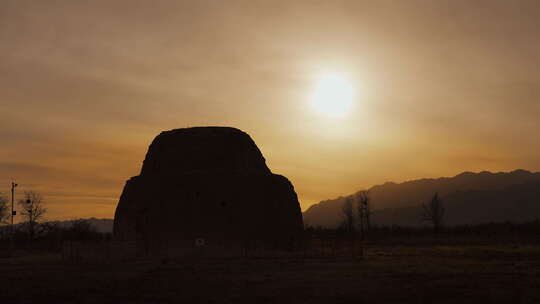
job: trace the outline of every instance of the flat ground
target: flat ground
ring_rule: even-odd
[[[540,303],[540,246],[429,246],[370,247],[364,259],[354,259],[350,257],[294,259],[289,258],[273,259],[200,259],[157,261],[144,260],[112,264],[64,263],[58,255],[40,256],[29,256],[22,258],[0,259],[0,303],[39,303],[45,301],[53,303],[291,303]]]

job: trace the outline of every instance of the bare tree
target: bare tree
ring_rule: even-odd
[[[364,237],[365,219],[364,210],[360,195],[358,195],[357,198],[357,203],[356,207],[358,223],[361,239],[362,238]]]
[[[96,235],[97,231],[93,225],[87,220],[82,219],[78,219],[73,221],[71,226],[69,230],[71,237],[75,240],[84,240],[89,239]]]
[[[357,215],[359,223],[359,226],[362,237],[368,232],[371,226],[371,207],[370,203],[371,201],[369,191],[365,190],[359,192],[357,196]]]
[[[0,192],[0,224],[7,224],[8,222],[9,216],[10,214],[8,209],[7,200]]]
[[[422,210],[421,217],[422,221],[430,222],[435,232],[439,232],[443,222],[445,210],[439,197],[436,192],[431,201],[422,205]]]
[[[39,220],[43,217],[47,210],[43,205],[44,201],[43,196],[39,192],[31,191],[24,191],[24,199],[19,200],[18,202],[22,209],[21,214],[24,219],[27,226],[30,237],[34,237],[36,227]]]
[[[342,224],[346,230],[347,233],[352,234],[354,233],[355,229],[355,220],[353,204],[353,200],[349,197],[348,196],[342,206],[342,213],[343,217]]]

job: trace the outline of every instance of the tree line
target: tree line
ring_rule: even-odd
[[[47,211],[44,198],[40,192],[30,190],[24,192],[23,198],[18,200],[17,203],[21,210],[20,215],[22,218],[22,226],[32,239],[35,235],[37,226],[40,220],[42,220]],[[0,224],[8,224],[12,215],[9,207],[8,206],[8,200],[0,192]]]
[[[72,240],[97,239],[105,237],[100,233],[86,220],[81,219],[72,221],[69,227],[62,226],[57,222],[43,222],[47,212],[46,201],[43,195],[37,191],[24,191],[23,198],[16,201],[20,211],[17,215],[22,219],[20,222],[12,227],[7,226],[11,221],[11,207],[6,197],[0,193],[0,225],[0,229],[0,237],[9,235],[18,239],[27,239],[32,240],[38,238],[50,238]]]
[[[371,217],[372,213],[371,204],[371,197],[368,190],[359,191],[355,196],[350,196],[346,198],[342,206],[342,220],[338,228],[345,230],[346,234],[355,235],[358,233],[361,239],[365,238],[371,228]],[[420,221],[430,224],[436,233],[440,231],[443,225],[443,221],[445,216],[445,208],[437,192],[431,199],[421,205],[420,216]]]
[[[343,218],[341,223],[340,228],[344,229],[347,234],[354,236],[358,233],[361,239],[363,239],[369,231],[371,227],[371,201],[369,191],[365,190],[359,192],[355,197],[347,197],[342,207],[342,214]]]

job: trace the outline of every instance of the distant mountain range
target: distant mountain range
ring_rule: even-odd
[[[420,205],[429,200],[435,193],[439,193],[446,210],[445,225],[475,224],[500,221],[526,221],[540,218],[540,172],[534,173],[524,170],[516,170],[511,172],[506,172],[493,173],[485,171],[479,173],[465,172],[453,177],[446,177],[435,179],[420,179],[397,184],[389,182],[369,188],[373,212],[372,216],[374,224],[415,226],[422,225],[420,221]],[[331,200],[326,200],[312,206],[303,213],[305,225],[335,227],[341,220],[341,207],[347,197],[356,197],[357,193]]]
[[[101,219],[95,218],[91,217],[93,218],[81,219],[78,220],[84,220],[89,222],[91,226],[92,226],[98,231],[96,232],[107,233],[112,233],[113,229],[113,224],[114,220],[112,219]],[[75,220],[67,220],[65,221],[52,221],[52,223],[56,223],[63,227],[67,227],[66,228],[71,226]]]

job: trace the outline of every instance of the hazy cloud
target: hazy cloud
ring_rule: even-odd
[[[540,171],[538,128],[540,111],[540,2],[495,0],[329,1],[105,1],[43,1],[2,0],[0,12],[0,181],[6,190],[12,177],[49,195],[53,209],[49,216],[111,216],[125,179],[137,174],[148,144],[161,130],[196,125],[233,125],[250,133],[259,145],[273,170],[292,179],[304,208],[313,203],[386,181],[455,174],[467,170],[508,170],[520,167]],[[354,112],[339,122],[315,115],[307,106],[314,79],[318,74],[334,70],[348,74],[360,92]],[[73,209],[71,214],[61,206]]]

